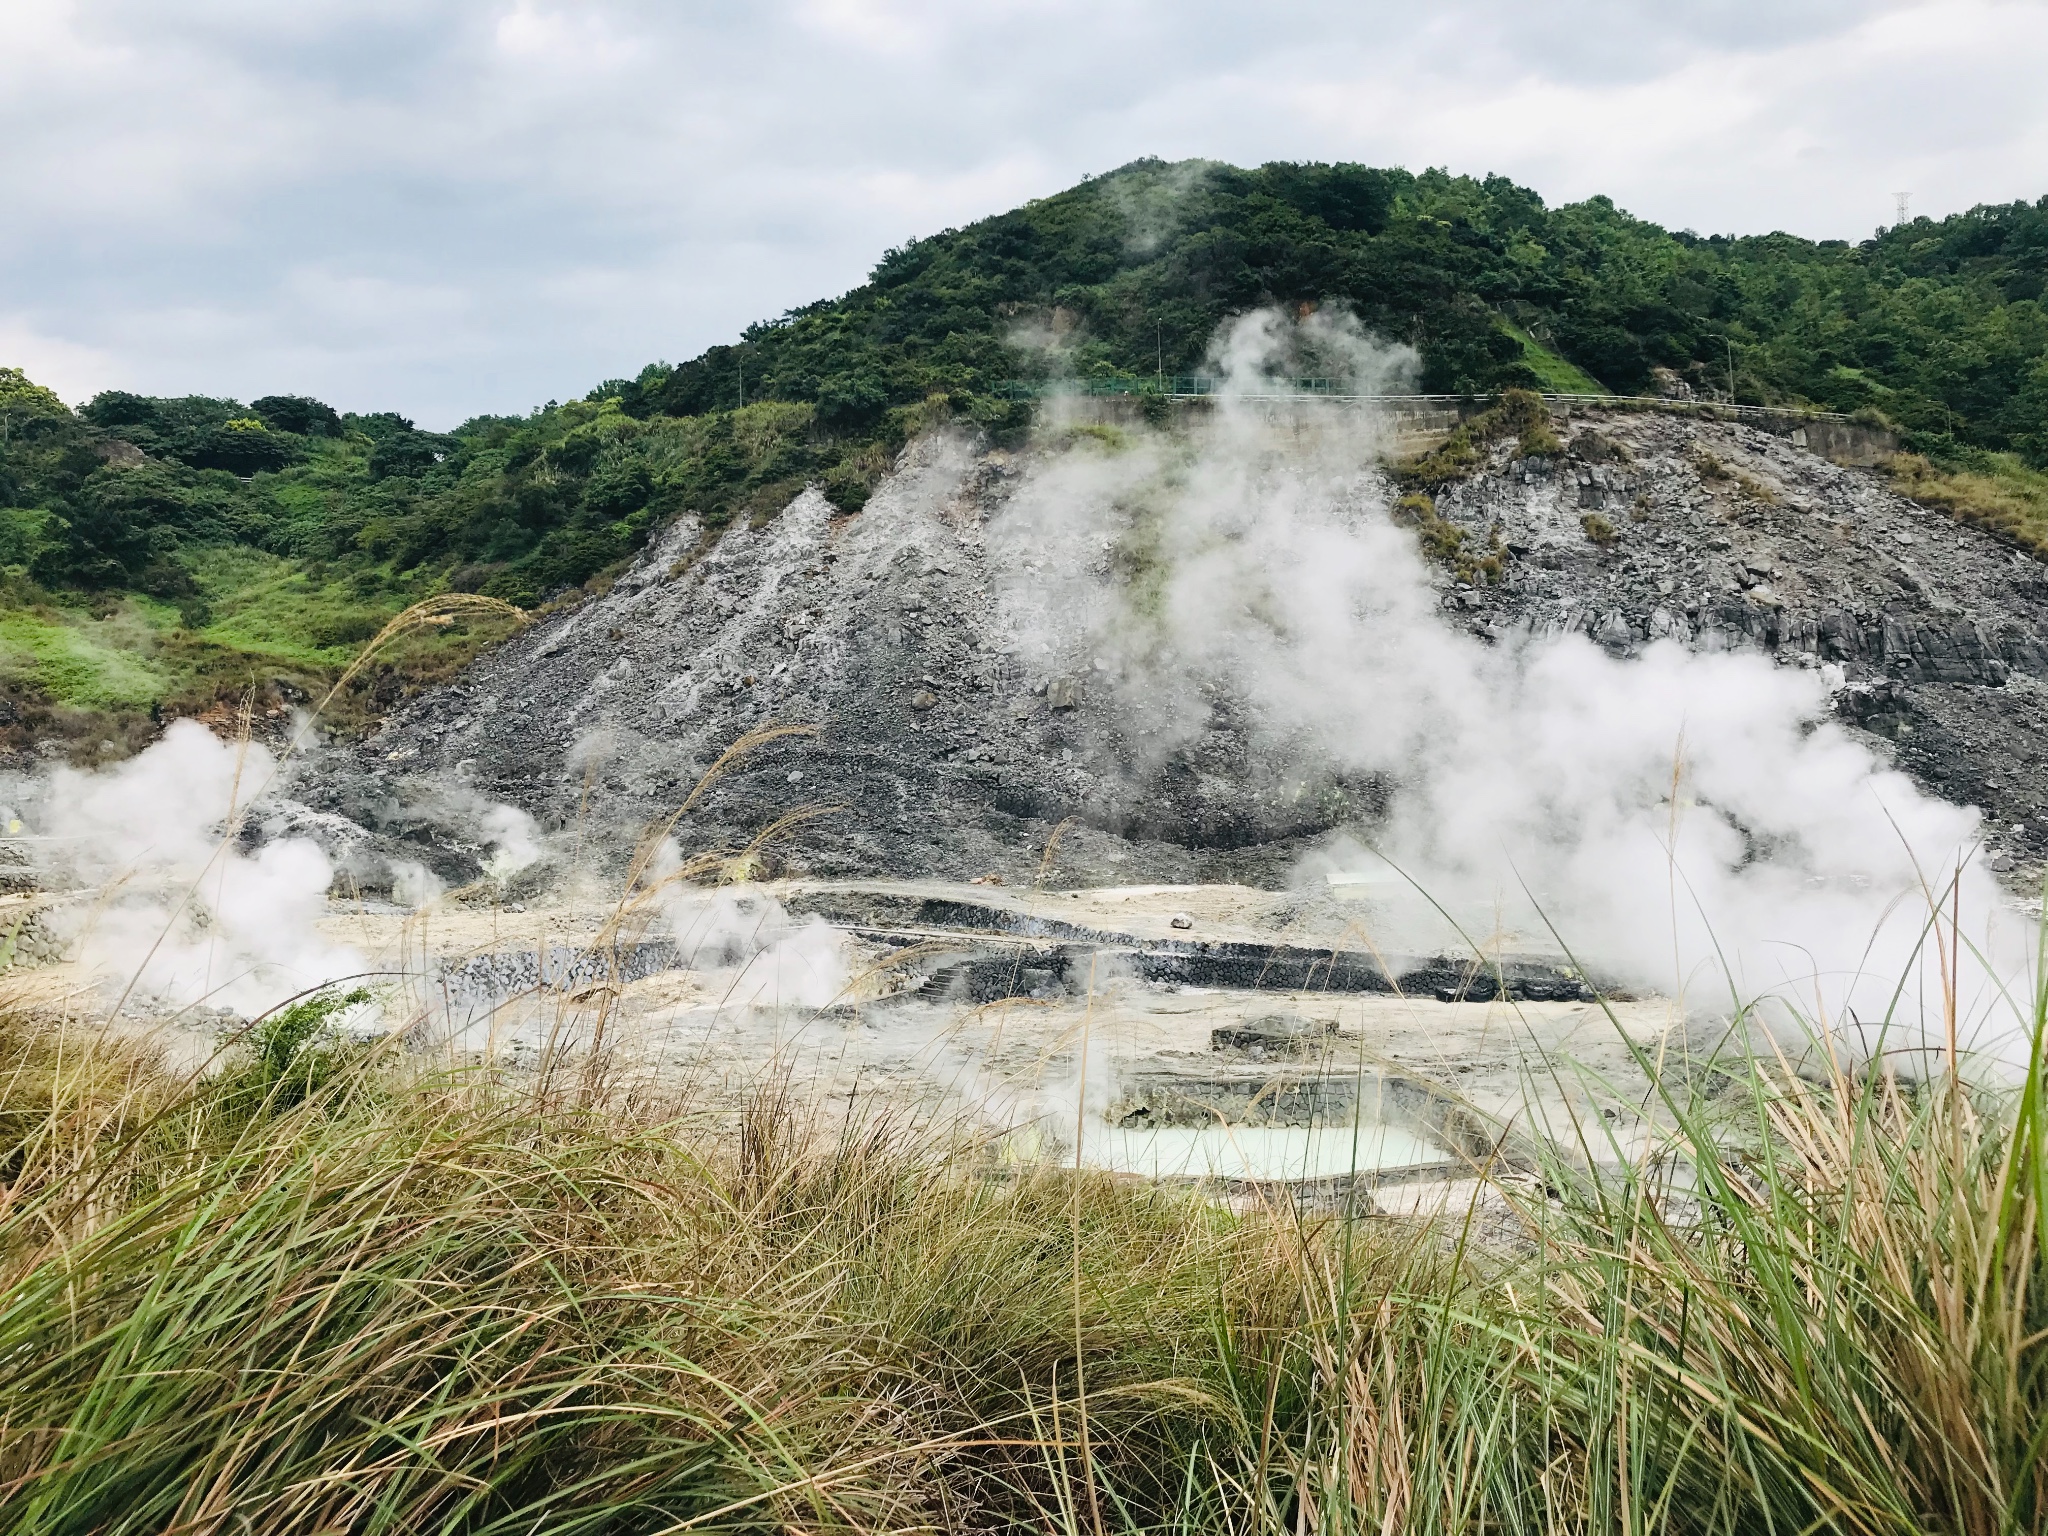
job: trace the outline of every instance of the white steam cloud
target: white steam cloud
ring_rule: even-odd
[[[231,746],[192,721],[177,721],[148,751],[107,770],[88,773],[58,766],[48,777],[42,818],[53,862],[100,891],[67,911],[78,959],[98,980],[172,1008],[202,1005],[254,1016],[309,988],[361,971],[361,957],[317,932],[333,867],[318,845],[301,837],[276,840],[247,855],[232,840],[239,818],[276,770],[273,757],[260,745]]]
[[[1289,387],[1288,381],[1300,377],[1332,378],[1350,386],[1351,393],[1373,395],[1411,391],[1420,373],[1420,357],[1410,346],[1386,344],[1371,336],[1350,311],[1337,307],[1322,307],[1295,318],[1269,308],[1239,316],[1219,331],[1208,349],[1208,365],[1222,381],[1226,397],[1254,396]]]
[[[815,915],[795,920],[777,900],[757,887],[744,884],[706,890],[690,886],[674,878],[681,858],[672,841],[665,842],[651,874],[659,885],[661,914],[685,967],[723,977],[718,986],[725,1001],[734,1005],[816,1009],[846,1001],[853,974],[853,958],[846,936]]]
[[[292,820],[270,822],[271,838],[249,852],[239,837],[244,823],[262,824],[267,807],[256,808],[277,775],[277,760],[263,745],[225,743],[194,721],[177,721],[146,752],[110,768],[91,772],[56,767],[43,785],[38,829],[51,873],[81,889],[53,918],[79,961],[103,988],[159,1009],[209,1008],[255,1017],[300,993],[364,972],[366,961],[358,952],[321,934],[335,867],[320,845],[308,837],[276,834]],[[524,811],[490,802],[458,785],[446,798],[449,823],[474,830],[486,875],[502,879],[528,867],[545,854],[539,828]],[[400,906],[425,907],[443,894],[444,882],[422,863],[400,860],[390,865],[392,897]]]
[[[544,850],[538,825],[532,816],[517,807],[504,804],[489,804],[480,816],[480,829],[492,852],[483,862],[484,873],[493,878],[505,879],[531,866],[543,856]]]
[[[1221,696],[1250,731],[1255,762],[1384,774],[1398,786],[1375,845],[1482,937],[1500,925],[1549,947],[1545,918],[1583,960],[1610,976],[1709,1007],[1768,994],[1828,1027],[1893,1019],[1940,1037],[1943,955],[1930,936],[1928,893],[1946,889],[1964,921],[1959,1028],[1983,1046],[2014,1022],[1996,987],[2025,966],[1996,884],[1974,861],[1977,813],[1926,796],[1828,720],[1823,682],[1755,655],[1694,655],[1669,642],[1622,662],[1577,635],[1487,644],[1446,624],[1414,541],[1390,522],[1371,418],[1341,408],[1280,411],[1226,394],[1210,422],[1186,441],[1141,434],[1127,451],[1062,453],[1033,473],[990,532],[1014,575],[1007,608],[1041,661],[1116,680],[1119,712],[1157,755],[1199,741]],[[1374,345],[1346,316],[1243,316],[1218,337],[1212,356],[1236,396],[1265,395],[1310,357],[1371,393],[1407,376],[1413,353]]]

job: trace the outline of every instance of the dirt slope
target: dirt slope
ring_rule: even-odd
[[[817,735],[761,748],[723,778],[677,830],[685,847],[741,846],[780,814],[825,804],[842,807],[779,838],[773,867],[789,873],[1032,877],[1055,825],[1074,817],[1057,855],[1060,881],[1280,881],[1306,847],[1338,824],[1369,822],[1386,786],[1344,780],[1306,756],[1250,752],[1225,697],[1199,741],[1152,753],[1082,641],[1042,647],[1002,597],[1049,552],[1002,535],[1007,504],[1043,449],[1007,454],[942,435],[917,442],[862,513],[844,517],[810,491],[764,527],[738,526],[707,542],[685,518],[605,595],[544,621],[398,714],[368,744],[316,758],[295,789],[302,806],[274,824],[306,826],[348,854],[350,877],[374,890],[395,855],[421,859],[451,879],[473,877],[482,846],[473,811],[487,799],[515,803],[564,836],[528,882],[559,875],[565,860],[616,861],[641,827],[673,810],[728,742],[769,721],[815,725]],[[1510,554],[1501,586],[1461,587],[1445,572],[1440,599],[1454,621],[1491,636],[1578,628],[1619,654],[1666,636],[1698,649],[1757,647],[1790,666],[1829,667],[1841,713],[1935,792],[1987,808],[2022,870],[2048,848],[2048,748],[2040,705],[2048,664],[2048,569],[1888,491],[1872,471],[1843,469],[1767,432],[1694,419],[1614,413],[1559,422],[1565,458],[1519,461],[1504,443],[1479,473],[1439,498],[1438,514],[1483,544],[1496,524]],[[1127,578],[1092,550],[1084,552],[1105,584]]]

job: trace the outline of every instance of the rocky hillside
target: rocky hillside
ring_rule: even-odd
[[[1477,633],[1582,631],[1619,656],[1666,637],[1698,650],[1762,649],[1786,665],[1828,668],[1837,712],[1932,793],[1988,811],[1998,848],[2020,865],[2048,850],[2048,723],[2042,684],[2048,677],[2048,567],[1887,489],[1871,471],[1839,467],[1766,430],[1667,416],[1592,411],[1561,425],[1566,444],[1561,460],[1518,459],[1507,444],[1496,449],[1486,471],[1437,498],[1437,513],[1476,540],[1498,525],[1512,575],[1499,586],[1454,584],[1442,603]]]
[[[1031,431],[1040,394],[1079,386],[1150,403],[1213,385],[1212,342],[1234,318],[1260,309],[1351,317],[1371,335],[1413,347],[1413,384],[1430,393],[1641,391],[1858,414],[1896,429],[1895,485],[2035,553],[2048,553],[2048,198],[1901,224],[1860,243],[1665,231],[1597,197],[1557,208],[1513,181],[1341,164],[1230,165],[1145,159],[1015,209],[887,251],[859,287],[750,326],[731,342],[512,416],[481,416],[439,432],[390,409],[346,414],[304,395],[147,397],[111,390],[74,409],[0,358],[0,763],[25,771],[54,756],[105,765],[155,740],[167,718],[276,718],[327,689],[389,617],[422,597],[455,589],[534,607],[601,591],[680,514],[703,530],[762,521],[812,484],[842,513],[858,512],[908,443],[943,418],[1012,444]],[[476,619],[384,652],[329,710],[329,721],[357,731],[495,640],[496,627]],[[1308,343],[1270,360],[1277,375],[1377,389],[1342,348]]]
[[[1278,881],[1311,842],[1344,825],[1369,829],[1391,785],[1334,767],[1311,742],[1263,733],[1257,685],[1202,684],[1199,720],[1132,671],[1131,654],[1105,642],[1104,612],[1144,610],[1152,556],[1096,526],[1045,520],[1078,456],[1113,461],[1126,442],[1115,428],[1072,424],[1011,452],[944,430],[915,440],[861,511],[845,514],[812,489],[775,516],[712,530],[682,518],[606,593],[540,623],[397,714],[366,744],[330,749],[301,778],[293,824],[318,827],[365,889],[387,884],[393,858],[422,860],[451,880],[475,877],[484,849],[474,810],[489,800],[521,806],[559,836],[528,882],[558,877],[569,862],[615,863],[643,827],[672,812],[729,742],[772,721],[815,730],[756,749],[718,782],[677,829],[688,848],[743,847],[781,815],[832,807],[777,837],[763,861],[785,871],[1031,878],[1056,827],[1064,879]],[[1699,418],[1595,410],[1553,420],[1557,451],[1536,457],[1505,440],[1408,522],[1436,555],[1412,625],[1450,624],[1505,644],[1518,632],[1582,631],[1617,655],[1666,639],[1701,651],[1753,649],[1826,676],[1843,719],[1933,791],[1988,810],[2004,853],[2024,867],[2048,849],[2041,692],[2048,670],[2048,575],[2039,563],[1770,432]],[[1398,490],[1364,467],[1362,496],[1382,525]],[[1489,549],[1501,576],[1473,568],[1471,553]]]

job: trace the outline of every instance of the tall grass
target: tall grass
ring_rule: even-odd
[[[2048,1174],[2038,998],[2027,1079],[1994,1092],[1744,1072],[1711,1104],[1669,1096],[1658,1155],[1597,1177],[1557,1167],[1544,1190],[1502,1186],[1508,1222],[1452,1211],[1435,1223],[1309,1217],[1282,1203],[1245,1210],[1098,1174],[1004,1164],[965,1132],[888,1113],[826,1121],[770,1085],[736,1119],[661,1100],[595,1097],[590,1075],[450,1074],[337,1043],[306,1010],[260,1025],[212,1075],[180,1080],[145,1053],[12,1029],[0,1043],[0,1522],[9,1530],[347,1532],[996,1529],[1238,1532],[2037,1531],[2048,1525],[2048,1286],[2039,1234]]]
[[[1920,454],[1902,453],[1893,456],[1886,465],[1894,490],[1912,499],[1946,510],[1961,521],[1983,528],[2041,559],[2048,559],[2048,474],[2030,467],[2016,455],[1978,451],[1969,451],[1948,462],[1936,462]]]

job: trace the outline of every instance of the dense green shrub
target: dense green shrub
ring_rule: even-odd
[[[340,438],[345,431],[341,418],[330,406],[306,396],[268,396],[252,401],[250,411],[274,431],[304,436]]]

